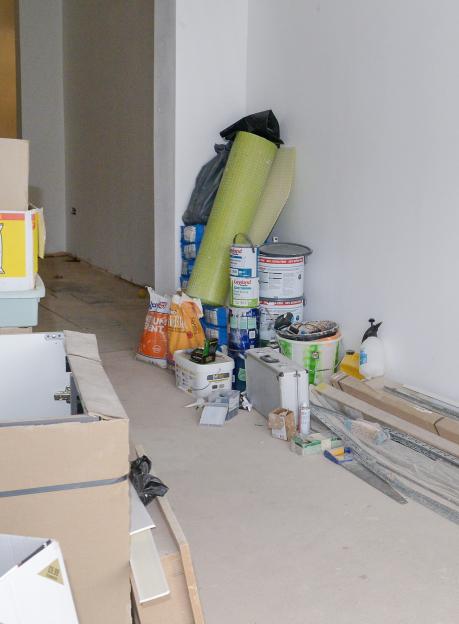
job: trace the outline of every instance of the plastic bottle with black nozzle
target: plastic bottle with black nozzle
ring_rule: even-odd
[[[375,319],[369,318],[370,326],[364,333],[360,350],[360,358],[359,371],[362,376],[368,379],[384,375],[385,368],[384,355],[384,343],[378,335],[378,330],[383,322],[375,323]]]

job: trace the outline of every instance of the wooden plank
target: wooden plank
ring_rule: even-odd
[[[130,534],[131,536],[139,532],[151,529],[155,527],[155,524],[138,495],[132,483],[129,483],[130,509]]]
[[[452,442],[428,431],[367,403],[329,385],[324,383],[314,387],[317,392],[327,398],[349,409],[361,413],[365,419],[376,422],[393,429],[404,432],[422,441],[459,458],[459,445]]]
[[[139,624],[194,624],[194,619],[190,604],[188,591],[180,553],[176,552],[162,557],[161,561],[171,593],[168,597],[141,606],[138,601],[138,598],[133,591],[135,618]]]
[[[443,415],[415,405],[370,386],[366,383],[349,376],[340,379],[338,383],[340,387],[343,391],[376,407],[390,413],[432,433],[437,434],[436,424],[443,416]]]
[[[145,530],[131,535],[131,543],[130,560],[133,582],[140,605],[141,604],[163,597],[169,594],[170,590],[164,573],[159,555],[151,530]]]
[[[175,514],[166,496],[163,496],[156,499],[178,546],[182,560],[187,587],[195,624],[205,624],[197,583],[188,542]],[[141,445],[135,446],[138,457],[144,455],[145,451]]]

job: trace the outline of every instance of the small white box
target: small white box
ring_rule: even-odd
[[[0,622],[7,624],[23,624],[27,622],[38,624],[79,624],[67,574],[59,544],[55,541],[38,538],[9,535],[0,535]]]
[[[201,364],[191,361],[190,356],[191,352],[184,350],[179,350],[174,353],[176,384],[178,388],[196,397],[207,397],[213,390],[231,390],[232,382],[232,373],[234,366],[234,361],[235,360],[217,351],[215,362],[207,364]]]

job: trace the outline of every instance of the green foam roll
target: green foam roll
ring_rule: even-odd
[[[228,296],[230,268],[229,251],[235,235],[239,233],[248,233],[253,221],[277,151],[275,144],[254,134],[240,131],[237,135],[231,150],[206,228],[204,236],[186,292],[191,297],[200,298],[202,302],[214,305],[225,305]]]

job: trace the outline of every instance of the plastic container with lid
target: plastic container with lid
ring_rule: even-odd
[[[28,290],[0,292],[0,327],[29,327],[38,325],[38,304],[41,298],[45,297],[45,287],[43,282],[39,275],[36,275],[35,288]]]

